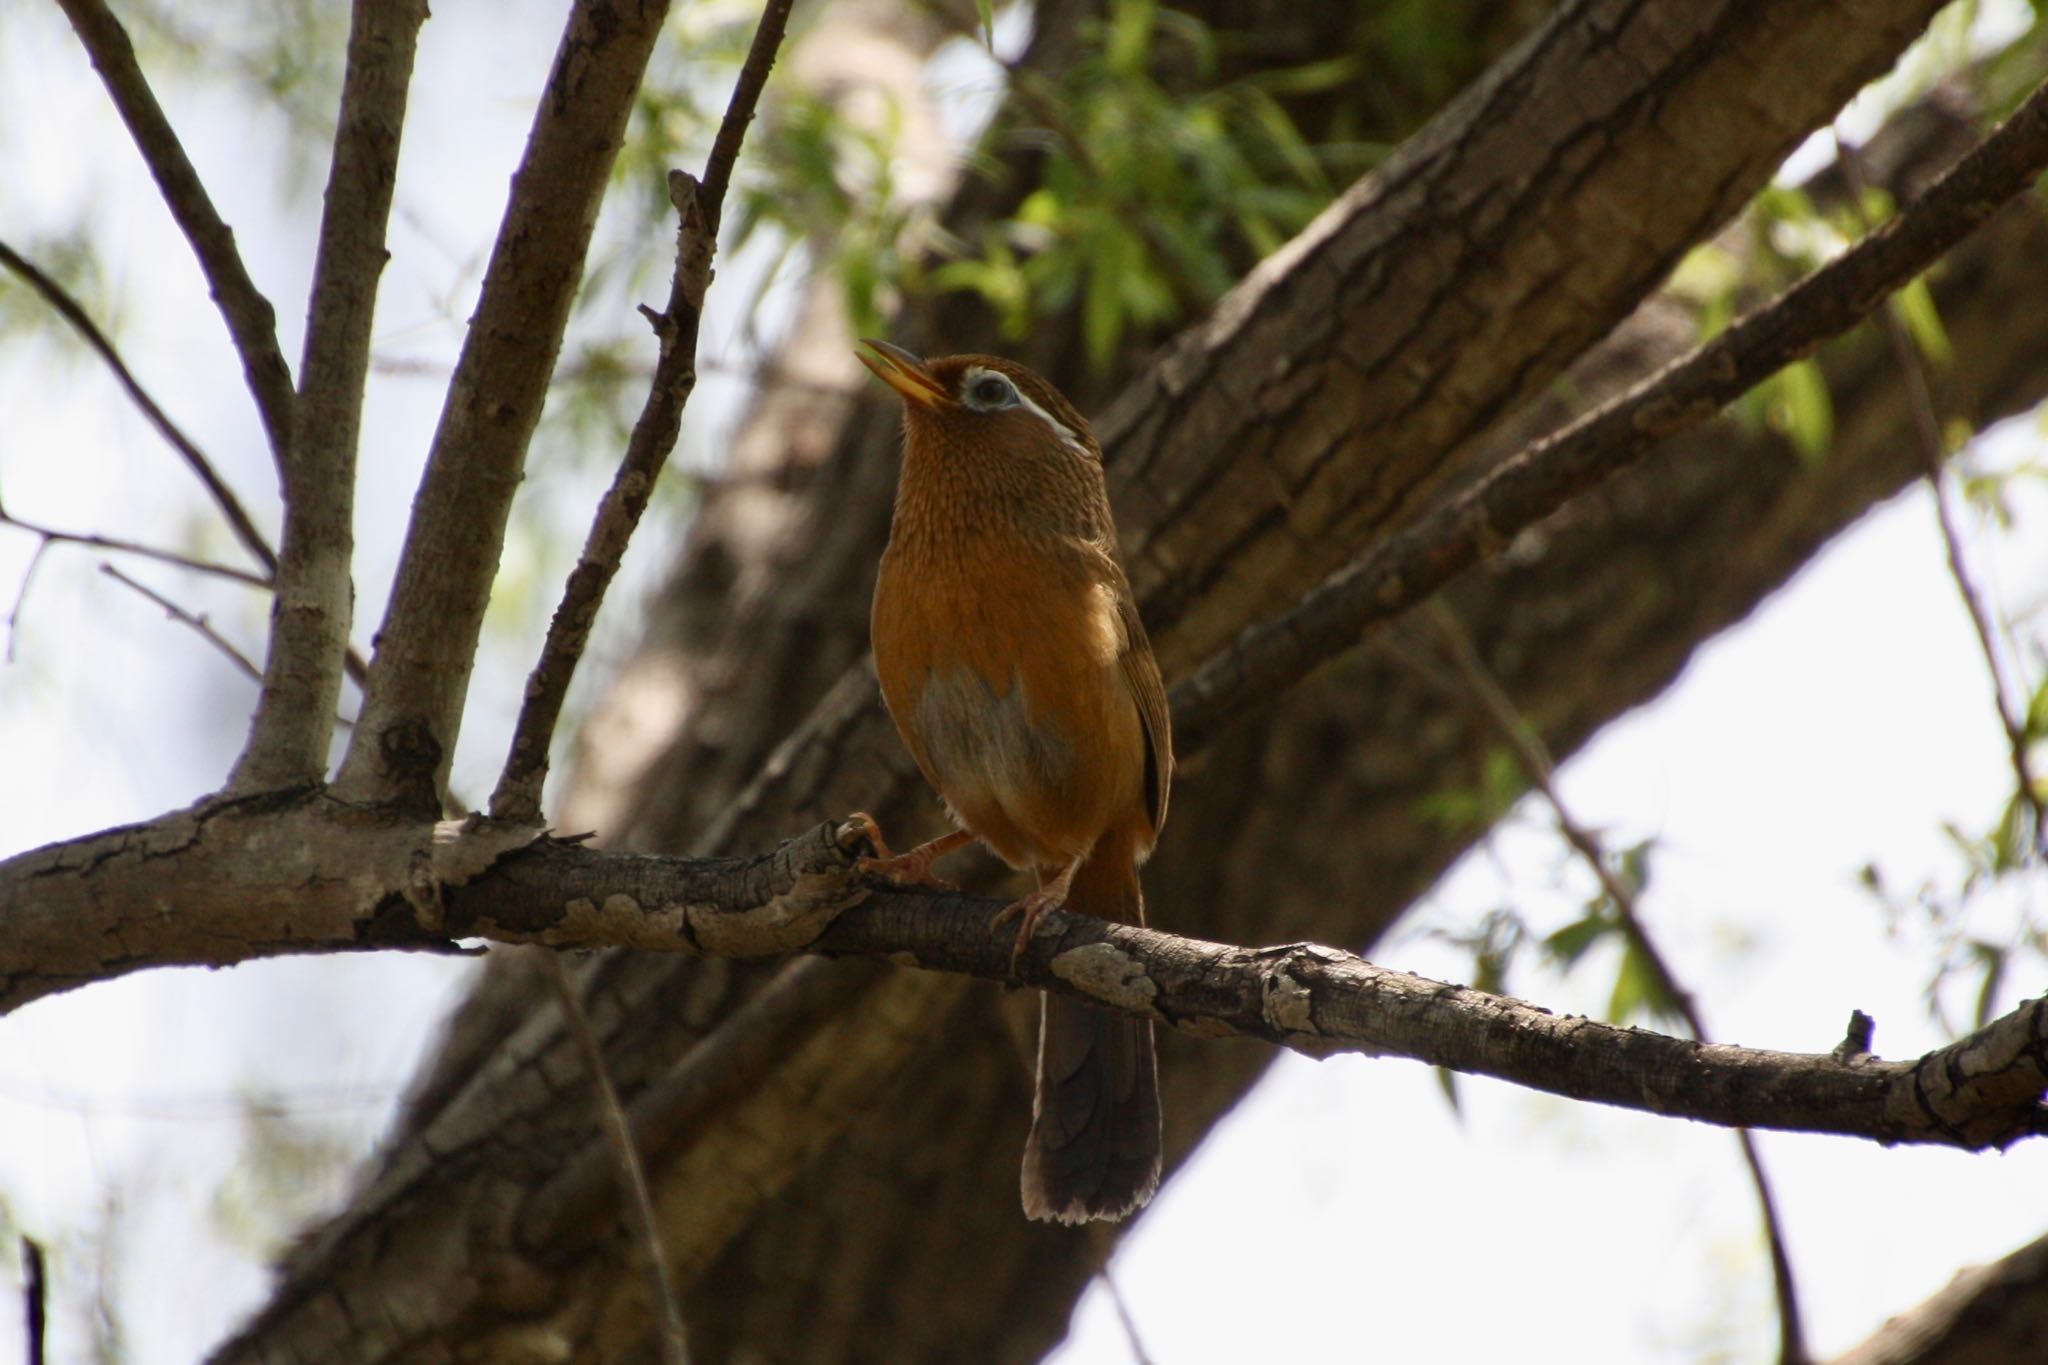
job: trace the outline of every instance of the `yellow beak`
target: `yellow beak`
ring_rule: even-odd
[[[904,349],[882,340],[868,338],[862,340],[855,354],[862,363],[906,400],[931,409],[952,401],[951,397],[931,374],[921,359]]]

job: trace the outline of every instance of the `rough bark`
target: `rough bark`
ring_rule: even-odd
[[[1888,1321],[1876,1334],[1834,1361],[1834,1365],[2006,1365],[2035,1358],[2048,1334],[2048,1237],[2043,1237],[1991,1264],[1966,1268],[1934,1297]]]
[[[501,554],[511,505],[547,392],[605,187],[668,7],[663,0],[583,0],[571,8],[535,117],[430,449],[365,687],[363,704],[334,786],[350,800],[392,802],[437,814],[456,741],[484,613]]]
[[[1020,1047],[994,1000],[969,998],[933,1032],[947,1042],[929,1047],[840,1144],[765,1212],[695,1290],[707,1359],[823,1360],[877,1358],[863,1343],[889,1341],[891,1360],[1033,1360],[1065,1333],[1064,1312],[1102,1259],[1103,1247],[1015,1219],[1014,1137],[1028,1117],[1028,1072],[1000,1055]],[[1556,754],[1570,754],[1610,719],[1668,686],[1700,642],[1741,619],[1834,535],[1918,474],[1908,412],[1879,338],[1867,334],[1822,354],[1841,424],[1827,462],[1808,472],[1779,440],[1728,417],[1668,445],[1646,465],[1548,523],[1446,595],[1504,684]],[[1465,840],[1415,817],[1421,799],[1446,789],[1476,789],[1493,736],[1421,670],[1400,633],[1321,672],[1271,714],[1241,723],[1177,787],[1174,819],[1145,879],[1152,901],[1197,912],[1174,929],[1266,941],[1305,934],[1366,946],[1455,858]],[[1988,420],[2037,402],[2048,389],[2048,322],[2020,319],[2007,301],[2048,285],[2037,263],[2048,239],[2037,207],[2018,205],[1951,259],[1934,282],[1945,320],[1970,348],[1946,376],[1948,410]],[[1268,1054],[1238,1045],[1212,1047],[1161,1038],[1169,1165],[1175,1165],[1266,1067]],[[1648,307],[1559,387],[1595,398],[1659,363],[1694,334],[1685,310],[1662,301]],[[1886,146],[1887,169],[1909,184],[1965,134],[1936,111],[1923,111],[1908,147]],[[1484,465],[1568,413],[1555,398],[1522,413],[1479,460]],[[792,1320],[808,1324],[799,1341],[782,1332]],[[1263,870],[1286,868],[1282,886]]]
[[[324,778],[352,622],[353,521],[356,457],[378,283],[388,254],[385,243],[418,33],[428,14],[424,0],[360,0],[353,9],[345,81],[308,312],[308,328],[282,469],[285,507],[262,695],[247,743],[229,782],[234,789],[250,793],[311,783]]]
[[[1657,83],[1670,49],[1642,53],[1648,95],[1599,110],[1548,110],[1582,133],[1587,165],[1521,183],[1526,148],[1483,148],[1510,198],[1431,183],[1477,136],[1538,135],[1545,94],[1570,97],[1581,66],[1534,42],[1576,74],[1547,81],[1505,67],[1451,113],[1467,122],[1421,142],[1369,192],[1346,201],[1384,240],[1354,240],[1327,225],[1192,340],[1279,398],[1313,368],[1285,350],[1287,271],[1327,250],[1385,286],[1371,322],[1405,314],[1407,347],[1336,404],[1343,432],[1289,427],[1280,401],[1268,421],[1304,444],[1249,460],[1220,436],[1173,456],[1121,408],[1103,426],[1162,456],[1118,461],[1123,521],[1141,549],[1167,649],[1183,665],[1326,569],[1368,531],[1401,517],[1444,475],[1446,448],[1474,435],[1628,311],[1687,242],[1742,200],[1800,129],[1827,115],[1932,6],[1838,15],[1828,6],[1609,7],[1622,20],[1706,24],[1675,49],[1683,76]],[[1060,1312],[1101,1252],[1098,1243],[1016,1219],[1014,1153],[1025,1093],[1004,1021],[986,994],[905,972],[862,987],[859,1010],[831,1016],[769,1081],[714,1117],[695,1162],[663,1173],[664,1202],[698,1300],[699,1351],[710,1358],[1030,1359],[1061,1333]],[[1889,468],[1875,423],[1896,395],[1853,356],[1834,360],[1844,420],[1835,460],[1811,476],[1769,445],[1724,428],[1580,505],[1454,594],[1518,701],[1560,753],[1671,678],[1697,640],[1742,614],[1834,531],[1911,474],[1907,451]],[[602,1233],[572,1261],[505,1270],[510,1195],[589,1137],[588,1119],[555,1096],[567,1047],[515,965],[498,971],[414,1096],[410,1119],[363,1199],[298,1257],[278,1308],[230,1359],[299,1348],[310,1325],[391,1321],[395,1339],[487,1356],[546,1338],[585,1358],[623,1359],[640,1339],[616,1234]],[[1456,782],[1484,746],[1462,717],[1384,649],[1336,667],[1221,743],[1190,779],[1149,884],[1157,901],[1191,907],[1179,929],[1258,940],[1309,932],[1361,942],[1456,852],[1461,838],[1414,825],[1413,796]],[[672,755],[653,766],[627,844],[663,848],[694,842],[772,742],[853,656],[891,476],[888,421],[865,405],[763,557],[726,570],[757,575],[759,592],[729,606],[762,671],[783,681],[770,724],[703,726],[715,764]],[[622,1091],[633,1093],[676,1071],[692,1044],[756,998],[761,972],[607,957],[583,981]],[[829,774],[867,774],[866,793],[900,786],[905,765],[872,713],[830,753],[798,746],[723,835],[740,840],[811,802],[845,808]],[[2003,308],[2026,258],[1980,260],[1972,292],[1944,293],[1955,334],[1976,297],[1979,329],[1958,352],[1984,412],[2006,411],[2040,391]],[[1166,1048],[1170,1152],[1183,1154],[1265,1061],[1260,1049]],[[1580,276],[1580,242],[1514,228],[1524,219],[1585,222],[1599,269]],[[1375,431],[1371,459],[1334,459],[1318,437]],[[1400,362],[1464,338],[1419,385]],[[1457,238],[1432,213],[1442,202],[1494,236]],[[1196,356],[1186,350],[1154,374],[1155,393]],[[1628,173],[1602,187],[1597,168],[1611,158]],[[1345,828],[1341,849],[1312,831]],[[705,653],[737,670],[739,650]],[[857,675],[838,694],[857,710]],[[1241,553],[1247,576],[1217,567]],[[1283,890],[1259,870],[1286,866]]]

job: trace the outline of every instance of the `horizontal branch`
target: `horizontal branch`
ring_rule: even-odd
[[[1910,1062],[1709,1045],[1552,1013],[1516,1000],[1378,967],[1353,954],[1312,944],[1240,948],[1066,914],[1049,915],[1012,974],[1000,900],[873,888],[851,871],[866,846],[864,820],[823,825],[763,856],[681,859],[614,852],[548,838],[528,825],[402,822],[317,795],[218,802],[0,863],[0,1008],[149,965],[218,965],[289,953],[400,948],[454,951],[464,939],[754,958],[798,951],[860,957],[1063,992],[1203,1037],[1250,1036],[1317,1057],[1348,1051],[1397,1055],[1579,1099],[1721,1124],[1983,1149],[2048,1132],[2048,998],[2036,999],[1966,1039]]]

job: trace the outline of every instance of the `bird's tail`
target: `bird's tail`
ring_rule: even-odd
[[[1030,1218],[1068,1223],[1120,1219],[1147,1204],[1157,1186],[1161,1167],[1161,1115],[1152,1024],[1056,995],[1042,998],[1040,1041],[1032,1124],[1023,1156],[1021,1183],[1023,1209]],[[1134,864],[1123,850],[1106,850],[1080,867],[1069,890],[1065,908],[1077,913],[1142,924],[1142,897]]]

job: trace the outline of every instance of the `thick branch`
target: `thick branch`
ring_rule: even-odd
[[[2013,115],[1903,212],[1775,300],[1619,396],[1537,443],[1328,579],[1296,607],[1247,631],[1242,639],[1173,690],[1176,736],[1193,750],[1234,714],[1263,701],[1328,658],[1355,644],[1362,630],[1400,614],[1579,494],[1642,458],[1661,441],[1704,421],[1768,376],[1862,320],[1894,291],[1931,265],[2048,167],[2048,84],[2041,85]]]
[[[1380,968],[1350,953],[1311,944],[1246,949],[1066,914],[1049,915],[1012,972],[1009,935],[996,922],[1005,900],[872,889],[851,871],[866,846],[862,819],[822,826],[755,859],[655,858],[542,839],[530,827],[379,820],[320,796],[284,801],[226,801],[0,863],[0,1008],[137,968],[174,963],[220,965],[266,955],[388,947],[451,948],[463,938],[569,947],[624,947],[708,956],[774,956],[794,950],[866,958],[1071,994],[1202,1037],[1252,1036],[1317,1057],[1348,1051],[1398,1055],[1581,1099],[1722,1124],[1984,1149],[2048,1131],[2048,998],[2036,999],[1964,1040],[1910,1063],[1716,1046],[1550,1013],[1527,1003]]]
[[[1834,1361],[1832,1365],[1987,1365],[2031,1359],[2048,1336],[2048,1236],[2043,1236],[1993,1263],[1960,1270],[1953,1281],[1926,1301],[1893,1318],[1869,1338]]]
[[[191,245],[237,350],[275,457],[282,468],[289,441],[292,400],[291,378],[277,341],[274,310],[252,281],[234,244],[232,229],[221,219],[142,72],[126,30],[102,0],[59,0],[159,187],[169,210]]]
[[[460,726],[462,707],[511,505],[561,342],[598,208],[640,82],[667,9],[665,0],[625,5],[579,0],[570,15],[535,120],[429,455],[369,677],[361,717],[336,786],[352,800],[404,803],[417,810],[436,809]]]
[[[418,33],[427,16],[426,0],[358,0],[353,9],[344,83],[309,305],[305,347],[283,472],[284,523],[262,692],[246,745],[230,780],[230,790],[250,791],[301,785],[324,776],[348,648],[353,602],[351,574],[356,453],[378,283],[388,252],[384,244]]]

